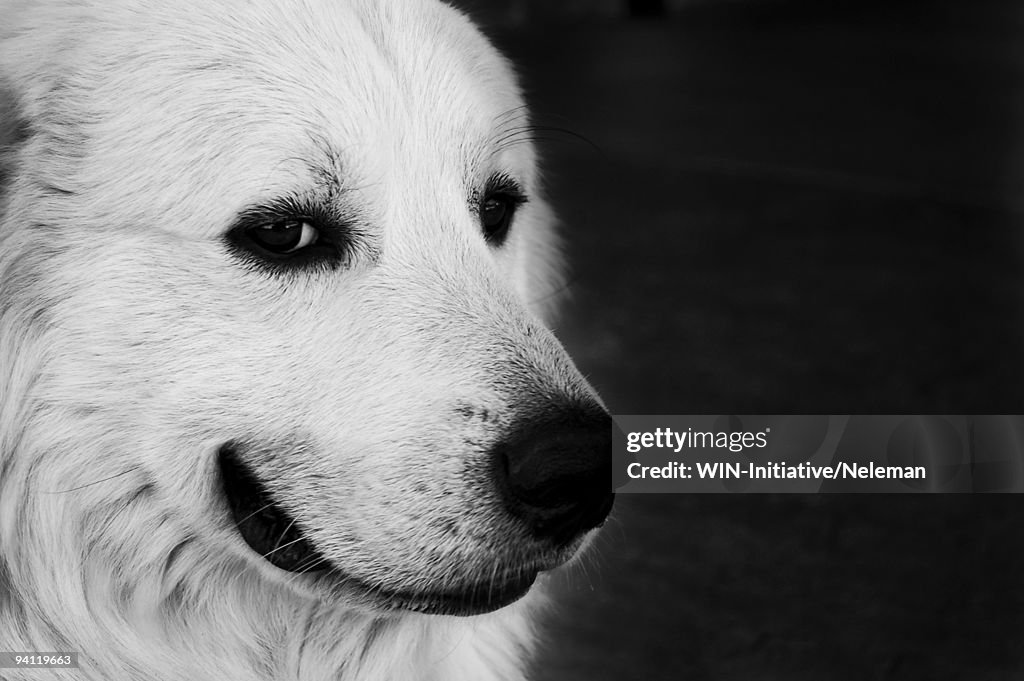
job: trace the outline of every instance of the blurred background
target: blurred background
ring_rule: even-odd
[[[566,225],[573,269],[569,304],[558,334],[617,414],[832,413],[1024,413],[1024,3],[989,0],[940,1],[610,0],[545,3],[539,0],[461,2],[518,65],[535,111],[551,197]],[[566,597],[550,618],[533,676],[539,681],[702,679],[784,680],[1018,679],[1024,676],[1024,499],[1014,495],[706,495],[619,495],[616,510],[588,561],[557,579]]]

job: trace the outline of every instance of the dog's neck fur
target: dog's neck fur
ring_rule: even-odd
[[[143,532],[160,538],[160,556],[135,557],[146,562],[148,569],[135,583],[128,583],[117,568],[125,553],[120,547],[98,546],[68,517],[62,537],[44,536],[33,528],[54,527],[53,522],[38,522],[32,518],[41,506],[14,507],[25,495],[9,486],[0,488],[0,515],[16,521],[4,523],[0,553],[0,649],[31,651],[79,651],[83,676],[89,680],[136,679],[148,681],[214,680],[219,681],[368,681],[388,679],[396,681],[511,681],[523,678],[522,661],[531,642],[530,612],[541,596],[537,594],[494,614],[470,618],[435,617],[409,614],[393,616],[375,615],[305,599],[282,585],[268,583],[260,576],[184,542],[174,545],[164,528],[147,525]],[[40,543],[62,544],[61,564],[41,566],[26,560]],[[92,513],[88,523],[118,522],[115,517]],[[5,670],[11,680],[19,679],[17,670]]]
[[[117,611],[95,597],[80,601],[88,607],[105,607],[89,619],[90,629],[75,632],[59,631],[57,623],[38,611],[40,602],[28,602],[5,569],[0,575],[0,643],[11,650],[79,651],[84,678],[100,680],[135,679],[150,681],[215,680],[333,681],[390,679],[397,681],[509,681],[523,678],[520,656],[510,656],[510,650],[523,650],[527,633],[524,620],[514,611],[462,621],[412,616],[389,618],[360,615],[314,604],[278,600],[273,609],[261,607],[258,612],[246,610],[244,603],[221,593],[216,602],[170,614],[176,603],[164,602],[142,622],[147,613],[132,610],[137,604],[124,601]],[[235,583],[231,595],[253,590],[249,584]],[[518,640],[521,645],[510,649],[508,640]],[[257,592],[251,597],[266,598]]]

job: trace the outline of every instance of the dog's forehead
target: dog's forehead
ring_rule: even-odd
[[[158,29],[154,40],[182,40],[154,57],[160,61],[169,52],[180,65],[183,89],[191,82],[207,91],[218,88],[224,97],[204,96],[207,106],[221,105],[223,115],[249,119],[294,120],[296,130],[315,131],[348,147],[360,143],[387,144],[400,135],[408,145],[416,135],[470,140],[515,117],[507,115],[521,110],[520,96],[509,65],[463,15],[434,0],[387,0],[336,2],[316,0],[286,2],[260,0],[203,23],[201,34],[192,17],[167,39]],[[212,3],[219,16],[220,3]]]
[[[519,93],[508,64],[464,16],[435,0],[351,0],[347,2],[312,0],[279,3],[260,0],[219,21],[214,18],[204,24],[203,34],[195,33],[181,40],[187,56],[170,45],[176,60],[198,80],[206,72],[235,81],[218,85],[251,88],[254,98],[276,99],[290,111],[306,110],[320,114],[329,124],[345,126],[359,137],[371,129],[425,118],[436,126],[487,127],[498,112],[519,104]],[[182,33],[192,27],[191,18]]]
[[[205,89],[216,89],[225,96],[205,98],[220,105],[223,118],[248,122],[254,129],[266,124],[276,126],[286,144],[284,163],[301,149],[321,155],[321,161],[356,163],[365,182],[377,181],[384,167],[390,170],[408,166],[415,158],[430,159],[435,175],[445,163],[462,170],[484,162],[480,157],[511,131],[523,128],[527,114],[510,66],[463,15],[433,0],[389,0],[382,2],[329,3],[308,1],[296,9],[274,4],[281,23],[260,24],[260,36],[245,36],[249,20],[236,25],[234,33],[244,37],[214,45],[214,53],[207,55],[208,44],[198,44],[192,58],[199,61],[197,78],[208,78]]]
[[[69,105],[68,119],[82,114],[91,152],[107,159],[91,165],[108,169],[105,176],[84,179],[127,194],[137,189],[140,200],[120,202],[141,207],[145,196],[152,215],[179,216],[195,207],[189,222],[221,229],[232,213],[256,198],[335,172],[346,185],[378,185],[397,172],[427,172],[472,184],[501,153],[527,175],[533,162],[530,146],[501,144],[526,126],[525,111],[511,67],[464,15],[434,0],[271,0],[223,1],[87,0],[74,4],[73,19],[50,17],[65,28],[52,34],[63,43],[48,48],[69,63],[48,70],[66,72],[60,90],[82,99]]]

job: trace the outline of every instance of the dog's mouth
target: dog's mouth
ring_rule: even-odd
[[[423,592],[392,590],[369,584],[340,572],[322,555],[304,535],[293,517],[276,503],[267,488],[242,460],[233,446],[225,445],[219,451],[219,464],[223,488],[235,525],[246,544],[261,557],[279,569],[294,573],[307,573],[335,593],[355,593],[375,606],[435,615],[468,616],[488,613],[511,604],[524,596],[531,588],[541,571],[551,566],[522,567],[497,574],[491,580],[449,591]]]
[[[224,492],[235,523],[243,539],[256,553],[276,567],[290,572],[303,573],[328,567],[327,561],[303,535],[295,520],[275,502],[267,489],[240,459],[232,446],[223,446],[218,454]]]
[[[466,616],[485,614],[510,605],[526,595],[533,585],[539,574],[539,570],[522,570],[503,579],[499,579],[450,592],[420,593],[383,591],[378,589],[371,590],[374,596],[386,598],[388,607],[433,615]]]

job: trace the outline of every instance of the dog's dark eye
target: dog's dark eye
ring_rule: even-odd
[[[258,246],[273,254],[282,255],[296,252],[317,242],[319,238],[319,232],[310,222],[299,219],[285,219],[246,228],[246,235]]]
[[[284,200],[271,205],[247,210],[240,215],[234,227],[225,234],[225,240],[231,252],[248,263],[275,273],[314,269],[335,269],[345,262],[349,254],[351,231],[348,224],[331,215],[319,215],[317,210],[304,207],[296,202]]]
[[[479,215],[482,229],[488,242],[499,247],[505,240],[517,207],[526,200],[518,184],[508,176],[498,175],[490,178],[479,206]]]
[[[507,196],[498,195],[486,198],[482,203],[480,209],[480,219],[485,235],[490,242],[499,244],[505,240],[516,206],[515,200]]]

